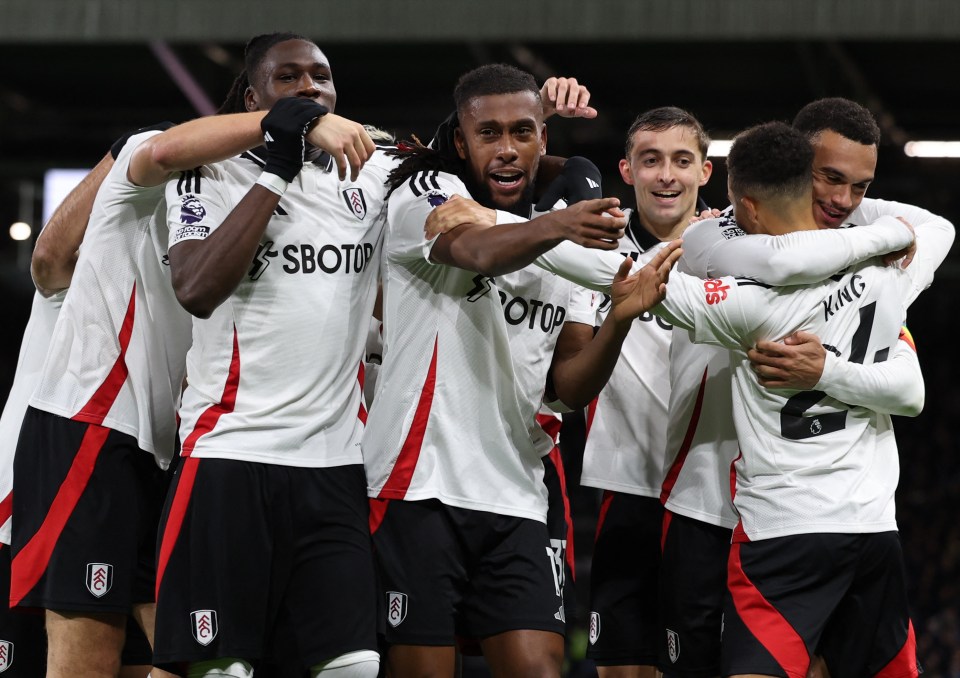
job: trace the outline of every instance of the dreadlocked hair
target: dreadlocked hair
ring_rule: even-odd
[[[454,139],[454,131],[460,124],[455,110],[438,127],[430,144],[425,146],[414,134],[410,140],[401,141],[395,149],[388,150],[386,154],[403,159],[401,163],[390,172],[387,179],[388,195],[412,176],[420,172],[442,171],[450,174],[461,175],[464,169],[465,162],[457,155]]]
[[[224,114],[241,113],[246,111],[245,100],[245,93],[249,85],[246,69],[235,78],[230,89],[223,102],[215,113],[220,114]]]

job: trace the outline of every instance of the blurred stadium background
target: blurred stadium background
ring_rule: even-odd
[[[243,43],[254,34],[289,29],[316,40],[331,61],[338,93],[337,113],[406,136],[427,137],[452,106],[451,92],[458,75],[481,63],[503,61],[531,70],[540,81],[551,75],[573,76],[589,87],[601,116],[595,121],[554,120],[549,124],[549,148],[553,154],[590,156],[604,172],[606,193],[633,200],[615,171],[628,125],[637,114],[656,105],[678,105],[696,114],[714,138],[725,139],[755,122],[790,119],[804,103],[823,96],[846,96],[872,109],[884,131],[877,176],[867,195],[913,203],[960,223],[960,157],[908,157],[903,147],[912,140],[960,141],[960,88],[954,72],[960,60],[960,1],[947,0],[488,0],[479,3],[456,0],[232,0],[0,0],[0,286],[6,323],[0,339],[0,403],[6,398],[33,292],[27,267],[33,239],[42,224],[45,173],[52,168],[90,168],[117,137],[129,129],[164,120],[180,122],[215,110],[242,66]],[[899,517],[908,565],[921,660],[929,676],[960,676],[960,457],[957,453],[960,415],[957,354],[952,334],[960,289],[960,256],[953,248],[932,288],[914,304],[909,317],[927,380],[927,405],[921,417],[896,422],[901,454]],[[598,498],[590,491],[574,490],[580,609],[574,625],[584,625],[590,548]],[[726,206],[724,160],[714,157],[715,172],[703,195],[712,206]],[[578,478],[576,429],[566,433],[569,478]],[[7,228],[20,220],[34,229],[25,241],[12,240]],[[590,675],[590,665],[577,663],[574,647],[570,674]]]

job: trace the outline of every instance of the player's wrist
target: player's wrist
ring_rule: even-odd
[[[266,188],[279,196],[283,196],[289,184],[290,183],[278,175],[268,171],[263,171],[255,183]]]

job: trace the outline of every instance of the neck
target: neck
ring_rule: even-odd
[[[809,202],[800,200],[795,200],[778,208],[760,216],[759,220],[765,233],[772,235],[779,235],[792,232],[806,230],[818,230],[818,226],[814,218]]]

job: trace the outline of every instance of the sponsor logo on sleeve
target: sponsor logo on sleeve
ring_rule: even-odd
[[[191,620],[192,634],[196,641],[202,645],[207,646],[213,641],[217,634],[218,630],[217,611],[208,609],[195,611],[190,614]]]
[[[724,284],[723,280],[712,279],[704,280],[704,289],[706,293],[706,301],[708,305],[714,305],[726,300],[728,295],[729,285]]]
[[[181,197],[180,219],[181,223],[190,225],[195,224],[202,220],[206,213],[205,208],[199,198],[192,194],[186,194]]]
[[[100,598],[110,591],[113,581],[113,565],[102,563],[88,563],[86,567],[86,586],[89,592],[96,597]]]
[[[431,190],[425,194],[425,198],[430,206],[435,208],[445,203],[450,198],[445,194],[436,190]]]

